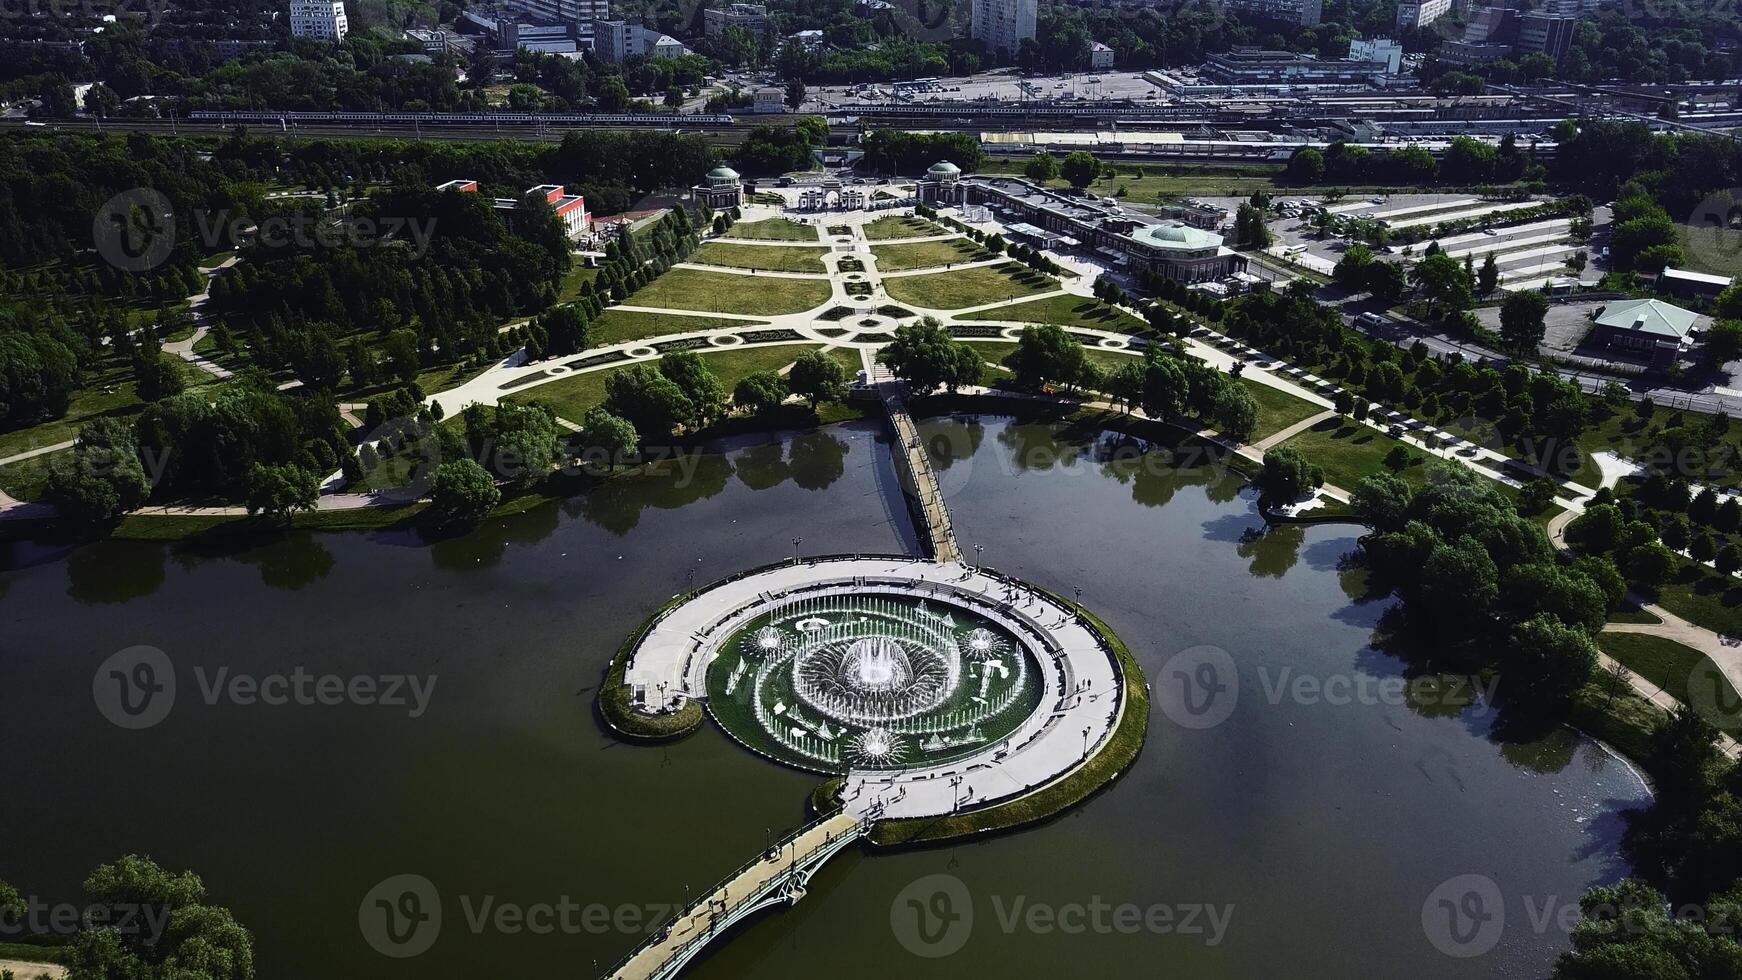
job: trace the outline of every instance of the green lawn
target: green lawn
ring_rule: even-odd
[[[1640,677],[1658,686],[1684,704],[1690,702],[1689,683],[1718,684],[1715,701],[1705,700],[1706,692],[1700,692],[1703,704],[1736,704],[1740,697],[1714,664],[1701,652],[1663,637],[1632,633],[1602,632],[1596,638],[1601,650],[1626,666]],[[1725,726],[1733,731],[1738,725]]]
[[[554,381],[525,388],[508,395],[505,400],[515,402],[541,401],[550,405],[561,416],[575,422],[580,422],[588,410],[604,402],[606,379],[624,367],[620,365],[586,373],[566,376]],[[817,348],[812,344],[786,344],[738,349],[705,349],[700,351],[706,363],[729,393],[739,380],[753,373],[765,370],[778,371],[790,364],[803,352]],[[857,352],[838,350],[830,353],[852,372],[860,368]]]
[[[1255,442],[1321,412],[1320,407],[1275,388],[1248,378],[1241,378],[1242,382],[1258,404],[1258,421],[1249,440]]]
[[[30,426],[0,432],[0,459],[77,438],[79,428],[87,421],[102,416],[130,417],[142,410],[143,404],[135,393],[131,364],[126,358],[110,357],[86,375],[84,386],[73,394],[67,412],[61,417]],[[213,376],[186,362],[175,358],[187,385],[191,387],[214,380]]]
[[[1090,298],[1072,295],[1063,295],[1004,306],[956,319],[979,321],[1011,321],[1045,323],[1067,326],[1077,326],[1133,334],[1141,333],[1147,330],[1147,325],[1141,320],[1119,309],[1107,306]]]
[[[1425,482],[1425,453],[1364,425],[1334,418],[1295,435],[1282,444],[1302,451],[1308,461],[1324,469],[1326,482],[1346,491],[1352,491],[1361,478],[1380,472],[1391,472],[1383,461],[1394,448],[1402,446],[1414,456],[1416,464],[1406,467],[1399,475],[1417,487]]]
[[[593,347],[609,346],[633,340],[733,326],[755,326],[757,322],[698,316],[693,317],[608,308],[589,327],[589,344]]]
[[[899,303],[939,310],[957,310],[1044,292],[1057,288],[1055,280],[1014,263],[998,266],[984,266],[936,274],[899,277],[885,280],[884,287],[889,297]]]
[[[862,229],[866,238],[873,241],[895,239],[933,236],[948,233],[946,229],[927,220],[913,216],[886,215],[866,224]]]
[[[961,237],[949,240],[892,245],[872,246],[871,250],[880,272],[892,272],[959,264],[993,258],[992,253],[986,252],[969,239]]]
[[[828,281],[753,276],[682,269],[672,269],[630,297],[629,305],[751,315],[773,315],[797,313],[820,306],[830,298],[831,290]]]
[[[725,237],[746,239],[809,242],[818,240],[818,235],[815,227],[776,217],[755,222],[741,223],[735,224],[725,232]]]
[[[827,271],[821,259],[830,250],[825,246],[806,247],[794,246],[760,246],[712,241],[703,244],[691,254],[687,261],[694,263],[748,269],[821,274]]]
[[[69,458],[70,449],[34,457],[0,467],[0,490],[16,499],[24,501],[35,501],[42,497],[51,463],[57,459]]]
[[[600,271],[596,268],[587,268],[581,265],[578,258],[565,275],[558,291],[558,302],[572,302],[578,298],[583,285],[596,279]]]
[[[1659,605],[1676,615],[1721,634],[1742,637],[1742,579],[1721,576],[1715,570],[1678,556],[1678,570],[1671,580],[1658,590],[1657,599]]]

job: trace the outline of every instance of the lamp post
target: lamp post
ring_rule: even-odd
[[[800,557],[799,549],[802,542],[802,536],[794,536],[791,540],[794,550],[794,561],[796,565],[799,561]]]
[[[1084,740],[1083,755],[1083,759],[1086,760],[1087,755],[1088,741],[1091,729],[1089,727],[1085,726],[1082,731]]]
[[[976,556],[976,572],[983,571],[983,553],[984,549],[983,545],[975,544],[974,549]]]

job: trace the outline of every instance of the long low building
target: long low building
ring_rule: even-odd
[[[1174,220],[1159,219],[1085,197],[1074,197],[1015,177],[977,176],[961,179],[963,203],[990,205],[1016,213],[1021,223],[1063,239],[1071,239],[1126,266],[1188,283],[1225,279],[1246,270],[1249,259],[1225,245],[1221,233]]]

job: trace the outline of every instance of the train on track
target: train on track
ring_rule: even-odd
[[[488,126],[492,125],[574,127],[656,127],[685,128],[734,125],[737,121],[729,114],[624,113],[531,113],[331,112],[267,110],[194,110],[185,117],[195,122],[301,125],[306,124],[419,124],[435,126]]]

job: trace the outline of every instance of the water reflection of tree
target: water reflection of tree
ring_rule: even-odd
[[[262,583],[271,588],[295,591],[324,578],[331,572],[335,564],[334,556],[317,538],[313,531],[291,532],[268,544],[238,552],[233,556],[238,562],[257,566]]]
[[[1016,472],[1043,472],[1074,465],[1078,460],[1091,455],[1097,443],[1093,434],[1043,423],[1015,423],[1004,427],[997,433],[997,439],[1006,452],[1006,458]]]
[[[784,458],[785,446],[781,441],[774,441],[766,444],[748,447],[737,454],[734,461],[737,478],[748,488],[755,491],[770,489],[782,483],[791,476],[791,469]]]
[[[1249,571],[1253,576],[1279,578],[1298,563],[1305,536],[1304,526],[1296,524],[1280,524],[1261,530],[1255,529],[1242,537],[1237,546],[1238,556],[1250,560]]]
[[[72,551],[67,557],[68,596],[83,604],[121,603],[151,595],[166,581],[167,546],[158,543],[105,541]]]
[[[489,568],[501,562],[511,545],[536,543],[550,536],[560,524],[561,513],[556,505],[544,504],[523,512],[499,518],[488,519],[473,527],[461,530],[420,529],[420,537],[430,544],[432,562],[437,568],[456,570]]]
[[[563,503],[564,510],[572,516],[578,516],[618,536],[624,536],[638,524],[640,515],[645,508],[674,509],[721,493],[735,471],[732,462],[720,454],[690,453],[683,458],[648,465],[638,472],[611,479],[582,495]]]
[[[844,476],[844,458],[852,449],[847,442],[826,431],[814,430],[795,436],[791,441],[790,455],[792,476],[796,485],[807,490],[823,490]]]
[[[941,471],[948,471],[957,461],[972,458],[978,451],[984,439],[985,427],[978,416],[954,416],[946,418],[929,420],[919,427],[920,437],[926,447],[934,467]]]

